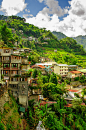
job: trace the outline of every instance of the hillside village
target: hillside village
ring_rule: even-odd
[[[13,130],[15,129],[20,130],[38,130],[41,126],[45,130],[75,130],[85,130],[86,126],[86,67],[86,53],[82,46],[78,45],[76,41],[69,37],[59,40],[48,30],[47,32],[45,28],[41,29],[25,22],[25,19],[15,16],[10,16],[5,19],[0,20],[1,24],[0,41],[0,128],[8,130],[8,129]],[[7,35],[5,34],[9,34],[8,37],[3,37]]]
[[[83,77],[86,76],[86,69],[81,69],[76,65],[59,64],[54,61],[51,61],[45,62],[45,57],[41,58],[40,62],[33,65],[30,64],[30,61],[28,61],[28,52],[29,54],[32,50],[28,48],[20,48],[14,47],[16,48],[11,48],[1,47],[0,50],[0,87],[1,85],[0,89],[2,89],[4,85],[5,85],[8,91],[14,96],[16,100],[19,98],[19,104],[20,104],[25,108],[29,107],[28,106],[28,99],[35,99],[35,101],[38,101],[38,98],[42,96],[43,97],[41,89],[35,89],[33,88],[38,86],[36,75],[33,79],[32,75],[31,74],[28,78],[27,72],[31,69],[33,69],[40,70],[42,75],[45,75],[55,73],[57,76],[59,85],[62,81],[66,81],[67,79],[67,83],[69,80],[70,84],[68,85],[66,85],[68,92],[68,96],[64,98],[69,102],[67,103],[71,103],[70,101],[75,97],[73,93],[77,93],[81,96],[82,89],[85,87],[85,83],[79,83],[81,82],[75,80],[78,76],[79,78],[83,76]],[[22,52],[27,54],[27,56],[25,58],[22,54],[21,56]],[[61,78],[61,81],[58,76],[58,74]],[[31,85],[33,89],[29,89],[31,88]],[[3,93],[1,93],[0,98],[2,94]]]

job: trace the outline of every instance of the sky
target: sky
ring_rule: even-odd
[[[46,30],[50,30],[52,33],[52,31],[61,32],[65,34],[67,36],[71,37],[75,37],[81,35],[86,35],[86,0],[0,0],[0,15],[10,16],[12,15],[16,15],[22,17],[24,17],[26,20],[26,22],[34,25],[40,28],[46,28]]]

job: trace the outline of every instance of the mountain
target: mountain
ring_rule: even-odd
[[[86,35],[84,36],[80,36],[82,35],[75,37],[71,37],[76,40],[78,44],[83,45],[83,47],[86,51]]]
[[[72,38],[77,41],[77,44],[83,45],[83,47],[86,51],[86,34],[85,36],[79,35],[81,36],[73,37],[69,37]],[[58,40],[68,37],[66,35],[60,32],[53,31],[52,34],[54,34],[57,38]]]
[[[63,38],[64,38],[68,37],[64,34],[60,32],[53,31],[52,34],[54,34],[58,39],[59,40]]]

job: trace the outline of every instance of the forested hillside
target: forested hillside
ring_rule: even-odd
[[[71,37],[76,40],[78,44],[83,45],[83,46],[86,51],[86,36],[79,36],[75,37]]]
[[[53,31],[52,33],[59,39],[57,40],[63,39],[61,38],[66,38],[67,36],[60,32]]]
[[[86,51],[86,36],[79,36],[75,37],[70,37],[73,38],[75,41],[76,39],[77,44],[83,45],[83,46]],[[57,38],[59,40],[67,37],[67,36],[60,32],[54,32],[56,31],[52,32]]]
[[[29,47],[33,49],[36,49],[36,46],[39,44],[44,47],[61,48],[67,51],[68,52],[74,52],[76,54],[83,54],[81,55],[85,54],[85,52],[82,46],[78,45],[77,46],[77,42],[71,38],[67,38],[69,37],[59,40],[58,40],[56,36],[53,35],[50,31],[46,31],[46,29],[44,28],[39,29],[39,28],[35,26],[28,23],[25,23],[25,19],[20,17],[14,16],[4,17],[6,16],[2,17],[1,15],[0,19],[1,17],[0,24],[0,39],[6,44],[9,46],[14,46],[16,41],[20,47],[27,46],[25,47]],[[37,39],[38,40],[33,40],[31,41],[27,39],[31,36],[32,36],[32,37]],[[6,18],[6,20],[2,20],[4,19]],[[3,36],[8,36],[6,37]]]

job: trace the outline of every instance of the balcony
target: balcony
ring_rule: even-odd
[[[18,84],[20,82],[18,81],[9,81],[9,84]]]
[[[19,77],[19,74],[11,73],[13,74],[10,74],[11,77]]]
[[[3,60],[2,63],[10,63],[10,60]]]
[[[0,55],[5,56],[10,56],[11,54],[11,52],[7,53],[3,53]]]
[[[20,70],[20,67],[11,67],[10,70]]]
[[[8,74],[4,74],[4,76],[8,76],[9,78],[10,74],[9,72]]]
[[[22,61],[22,64],[28,64],[28,61]]]
[[[11,63],[21,63],[21,59],[11,59]]]
[[[10,70],[10,67],[6,67],[4,68],[2,69],[4,70]]]

